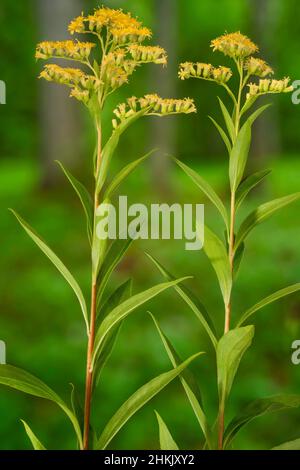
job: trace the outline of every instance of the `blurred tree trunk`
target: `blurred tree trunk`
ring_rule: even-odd
[[[176,81],[177,72],[178,28],[178,2],[171,0],[153,0],[153,6],[155,22],[156,27],[154,31],[155,42],[166,49],[168,54],[168,68],[157,67],[153,68],[150,80],[151,90],[155,90],[163,97],[175,97],[177,88]],[[171,154],[175,151],[176,135],[176,118],[169,117],[161,119],[156,118],[152,120],[151,142],[152,148],[158,148],[159,150],[152,159],[152,172],[156,187],[162,193],[168,192],[170,158],[165,154]]]
[[[43,173],[43,184],[46,186],[51,186],[55,184],[58,176],[58,169],[53,160],[60,159],[72,168],[78,161],[79,154],[78,147],[78,139],[81,134],[81,128],[79,106],[75,101],[68,98],[69,93],[65,88],[59,85],[51,84],[41,81],[40,84],[40,99],[39,120],[41,128],[41,144],[40,148]],[[80,14],[82,10],[82,0],[37,0],[37,4],[38,18],[40,27],[39,36],[41,40],[63,40],[68,38],[67,26],[70,20],[75,16]]]
[[[277,26],[282,6],[280,0],[249,0],[249,8],[252,13],[251,23],[255,41],[259,44],[261,56],[272,66],[276,68],[277,60],[276,44],[278,31]],[[253,137],[253,148],[254,156],[258,158],[264,158],[271,154],[276,155],[280,153],[281,149],[281,141],[279,120],[278,107],[274,104],[270,110],[266,111],[265,115],[260,119],[259,124],[255,125]]]

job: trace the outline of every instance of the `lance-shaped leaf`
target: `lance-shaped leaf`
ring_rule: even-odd
[[[90,194],[83,184],[76,179],[63,165],[60,161],[57,161],[58,164],[67,178],[71,184],[80,200],[86,216],[87,224],[87,230],[90,243],[92,243],[93,229],[93,202]]]
[[[74,428],[81,447],[82,447],[82,437],[79,423],[78,423],[77,419],[73,413],[59,396],[41,380],[21,369],[8,365],[0,365],[0,384],[4,385],[30,395],[48,400],[55,403],[63,410],[70,420]]]
[[[136,391],[119,409],[107,424],[98,441],[96,448],[96,450],[104,450],[115,436],[133,415],[138,411],[173,380],[182,373],[185,368],[195,359],[200,356],[197,354],[189,358],[178,367],[160,375],[149,382]]]
[[[271,449],[272,450],[300,450],[300,438],[295,440],[287,442],[284,443]]]
[[[27,423],[23,420],[21,420],[21,421],[24,426],[26,433],[29,438],[32,445],[34,449],[35,450],[39,451],[43,450],[47,450],[37,437],[33,432]]]
[[[245,409],[236,417],[230,422],[227,428],[225,433],[224,446],[227,447],[231,444],[236,435],[240,430],[254,419],[258,417],[262,416],[266,414],[299,407],[300,405],[300,395],[280,395],[278,396],[268,397],[263,399],[259,399],[255,400],[247,405]]]
[[[234,260],[234,268],[233,275],[236,280],[237,277],[239,272],[240,266],[242,262],[244,255],[245,249],[245,245],[243,242],[239,247],[236,253]]]
[[[230,155],[232,148],[231,142],[230,141],[226,133],[223,129],[216,121],[216,120],[209,116],[209,118],[213,123],[217,129],[221,137],[224,142],[227,149],[229,155]]]
[[[262,182],[265,177],[270,174],[271,170],[264,170],[255,173],[249,176],[243,181],[242,181],[237,190],[236,195],[236,210],[240,207],[242,203],[251,190],[255,188],[258,184]]]
[[[111,159],[118,146],[119,142],[121,136],[129,126],[141,117],[145,115],[148,111],[148,107],[146,107],[129,118],[123,121],[113,132],[110,138],[104,147],[101,158],[101,165],[97,181],[96,188],[98,194],[103,187],[105,183]]]
[[[249,116],[247,120],[250,124],[252,126],[259,116],[273,104],[269,103],[260,107],[256,110]],[[243,113],[242,111],[241,116]]]
[[[99,349],[95,364],[94,378],[94,384],[98,385],[101,373],[112,353],[118,337],[122,325],[122,321],[113,329],[110,332],[105,338],[103,342],[102,347]],[[103,305],[98,314],[97,320],[97,324],[111,311],[115,308],[124,300],[128,298],[131,295],[132,281],[128,280],[117,288],[111,295]]]
[[[300,199],[300,192],[291,195],[280,198],[266,203],[261,205],[248,216],[242,224],[239,230],[236,238],[235,249],[236,251],[239,246],[245,239],[248,235],[255,227],[269,218],[275,213],[282,208]]]
[[[209,314],[204,306],[197,297],[184,286],[182,285],[175,285],[174,288],[176,291],[187,304],[195,314],[203,326],[210,338],[215,348],[217,343],[215,327]],[[150,254],[146,253],[147,257],[152,261],[167,281],[171,281],[177,279],[171,274],[153,257]]]
[[[224,335],[220,340],[217,347],[217,364],[218,386],[220,403],[225,404],[231,390],[234,379],[241,360],[245,352],[251,344],[254,336],[254,326],[248,326],[241,328],[231,330]]]
[[[235,142],[230,156],[229,171],[230,183],[232,191],[235,192],[241,182],[242,181],[246,165],[249,153],[251,141],[251,126],[249,122],[246,122],[240,131]]]
[[[235,127],[232,119],[226,107],[220,98],[218,98],[220,106],[224,119],[228,132],[232,142],[236,141],[235,140]]]
[[[72,288],[76,295],[80,304],[86,325],[88,332],[89,330],[89,324],[86,303],[83,294],[79,285],[73,276],[63,263],[51,249],[47,245],[33,229],[20,217],[15,211],[11,210],[19,222],[26,232],[41,250],[50,260],[55,266],[65,279]]]
[[[111,198],[115,191],[130,174],[142,163],[154,153],[158,149],[154,149],[152,150],[142,157],[130,163],[121,170],[113,179],[113,180],[105,192],[104,199]]]
[[[175,451],[179,450],[178,446],[172,436],[166,424],[161,417],[157,411],[155,411],[156,416],[159,428],[159,435],[160,449],[163,450],[171,450]]]
[[[129,238],[125,240],[119,239],[112,242],[112,243],[107,251],[105,258],[99,272],[98,277],[98,286],[97,305],[97,309],[99,312],[101,302],[103,295],[104,291],[112,273],[117,266],[119,264],[131,245],[134,240],[133,238]]]
[[[243,324],[255,313],[264,307],[278,300],[279,299],[289,295],[300,290],[300,282],[295,284],[287,287],[278,291],[263,299],[252,307],[247,310],[242,316],[240,320],[238,322],[237,326],[241,326]]]
[[[185,277],[171,282],[163,283],[157,285],[140,293],[133,296],[112,310],[104,319],[100,325],[96,333],[93,357],[93,367],[99,350],[107,334],[132,312],[145,303],[167,289],[173,287],[174,285],[182,282],[191,277]]]
[[[227,229],[228,231],[228,216],[227,211],[223,203],[217,194],[207,181],[201,177],[198,173],[180,161],[174,158],[175,161],[178,165],[204,193],[211,201],[219,211],[225,223]]]
[[[204,250],[212,265],[215,271],[218,278],[219,284],[221,290],[225,305],[228,305],[230,299],[232,286],[232,277],[230,265],[227,252],[223,243],[217,236],[214,232],[213,232],[205,225],[204,234]]]
[[[202,408],[202,403],[200,391],[197,383],[192,373],[187,369],[186,369],[179,377],[195,415],[202,430],[206,439],[209,448],[211,448],[212,440],[211,431],[209,426],[204,412]],[[168,338],[163,332],[154,316],[150,313],[161,339],[169,358],[173,366],[176,367],[182,362],[179,357],[175,349]]]

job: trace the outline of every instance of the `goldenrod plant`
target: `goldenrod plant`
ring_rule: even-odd
[[[134,72],[144,64],[167,65],[166,51],[160,47],[143,45],[144,41],[151,38],[151,31],[129,14],[122,11],[101,7],[88,16],[81,15],[69,24],[70,35],[78,34],[88,36],[93,42],[74,40],[39,43],[36,50],[36,59],[61,59],[71,61],[70,67],[62,67],[55,63],[47,64],[39,76],[47,81],[65,85],[71,89],[70,96],[84,104],[91,116],[97,135],[94,157],[91,161],[95,182],[92,195],[60,162],[61,168],[82,203],[87,222],[87,236],[91,250],[91,283],[90,308],[81,287],[61,260],[23,219],[14,212],[21,225],[36,244],[55,266],[73,290],[79,302],[83,317],[87,338],[87,351],[85,399],[81,402],[77,387],[73,388],[69,404],[43,382],[29,373],[10,365],[0,365],[0,383],[23,392],[55,402],[65,413],[73,425],[78,449],[105,449],[123,426],[141,407],[179,375],[198,354],[152,380],[137,391],[122,405],[102,430],[91,426],[92,406],[99,406],[96,400],[96,387],[116,340],[122,321],[140,306],[167,289],[180,283],[183,279],[164,282],[135,295],[131,295],[131,281],[129,280],[114,290],[110,288],[111,295],[107,295],[107,287],[112,274],[131,244],[132,239],[109,241],[97,237],[98,209],[101,203],[110,201],[118,187],[129,174],[151,154],[145,156],[129,164],[108,182],[108,176],[111,160],[118,146],[120,138],[127,128],[141,117],[153,115],[163,117],[180,113],[188,114],[197,111],[191,99],[178,100],[161,98],[156,94],[148,94],[141,98],[132,97],[115,109],[111,137],[104,143],[102,128],[104,107],[109,106],[108,97],[128,82]],[[25,421],[25,429],[34,448],[40,450],[46,449]]]
[[[175,289],[196,315],[211,340],[216,356],[219,403],[216,422],[209,423],[203,407],[198,387],[188,374],[181,374],[181,381],[204,435],[203,449],[232,449],[234,439],[239,431],[248,423],[258,416],[271,412],[300,406],[300,396],[283,395],[258,399],[251,403],[227,424],[225,418],[226,405],[229,399],[232,386],[242,357],[251,344],[254,336],[254,325],[246,325],[257,311],[279,299],[300,290],[300,282],[292,285],[270,295],[244,311],[238,311],[232,301],[232,295],[246,246],[245,242],[257,225],[265,221],[279,210],[300,199],[300,193],[291,194],[262,204],[249,214],[241,224],[237,225],[237,215],[246,197],[255,188],[269,175],[269,169],[247,175],[246,169],[251,143],[252,125],[268,107],[269,103],[250,111],[260,97],[267,94],[288,93],[293,90],[289,79],[276,80],[272,78],[273,70],[265,61],[255,56],[259,48],[247,37],[238,32],[231,34],[226,34],[212,41],[211,46],[214,50],[232,58],[235,71],[223,66],[216,67],[210,64],[185,62],[180,65],[179,76],[182,80],[193,78],[213,82],[226,90],[230,106],[226,106],[219,98],[219,102],[224,120],[223,126],[211,118],[225,144],[228,154],[228,169],[230,196],[229,204],[225,204],[209,183],[198,173],[179,160],[175,160],[179,166],[215,206],[224,224],[225,238],[205,226],[204,250],[216,274],[220,290],[224,303],[224,329],[222,334],[217,334],[214,324],[214,317],[208,313],[203,304],[183,286],[176,285]],[[162,418],[158,416],[162,450],[178,448]],[[175,350],[154,317],[153,318],[168,355],[174,367],[180,363]],[[160,263],[150,256],[167,281],[174,279]],[[295,442],[284,444],[282,448],[300,449],[300,439]],[[237,89],[229,84],[235,72],[239,84]],[[234,325],[231,320],[233,308],[238,320]]]

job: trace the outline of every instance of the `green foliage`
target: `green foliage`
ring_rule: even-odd
[[[51,389],[39,379],[21,369],[8,365],[0,365],[0,383],[11,388],[18,390],[30,395],[52,401],[60,407],[69,418],[73,426],[79,442],[80,446],[82,446],[82,437],[80,427],[76,417],[62,399]]]
[[[195,359],[199,356],[199,354],[195,354],[177,367],[168,372],[164,373],[153,379],[138,390],[123,404],[107,424],[98,441],[96,446],[96,450],[105,449],[113,438],[133,415],[150,400],[173,380],[182,373],[184,369]]]
[[[27,434],[34,449],[35,450],[46,450],[46,449],[33,432],[29,426],[25,421],[21,420],[24,426],[26,433]]]
[[[170,432],[166,424],[161,417],[156,411],[156,415],[157,419],[159,428],[159,435],[160,449],[163,450],[171,450],[175,451],[179,449]]]
[[[300,405],[300,399],[299,395],[279,395],[281,396],[267,397],[269,398],[258,399],[252,402],[235,418],[230,422],[226,430],[225,437],[225,446],[228,447],[239,431],[250,422],[257,417],[259,417],[266,414],[284,410],[294,408],[298,408]]]

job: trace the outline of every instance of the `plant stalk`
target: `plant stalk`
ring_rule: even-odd
[[[234,266],[234,259],[235,253],[234,248],[235,242],[235,238],[236,198],[236,192],[234,188],[231,191],[230,218],[230,225],[229,242],[228,255],[232,278],[233,280]],[[240,77],[240,81],[237,99],[235,101],[235,139],[237,139],[240,130],[241,110],[242,93],[245,85],[244,78],[244,66],[243,61],[237,61],[237,66]],[[223,443],[225,423],[225,404],[221,402],[219,406],[218,429],[218,449],[223,450]],[[225,313],[224,334],[228,333],[230,329],[231,315],[231,294],[229,300],[225,308]]]
[[[89,441],[90,421],[93,384],[93,368],[92,364],[96,329],[97,303],[97,277],[93,272],[92,276],[91,299],[90,326],[89,331],[87,353],[86,381],[85,392],[84,422],[83,450],[89,450]],[[96,183],[99,172],[101,163],[102,143],[102,134],[101,123],[97,121],[96,123],[97,133],[97,149],[96,174]],[[95,186],[94,205],[94,230],[96,230],[96,214],[99,203],[99,199],[96,188]]]

